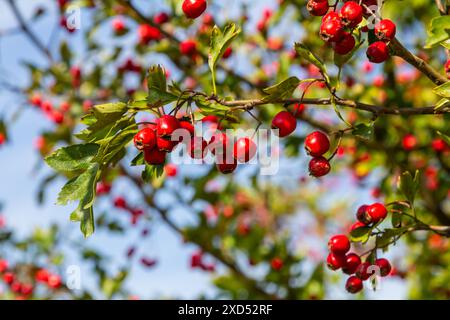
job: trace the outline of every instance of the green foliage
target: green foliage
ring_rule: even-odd
[[[419,188],[419,173],[418,169],[415,173],[414,177],[412,176],[410,172],[405,172],[401,175],[398,183],[398,187],[400,191],[406,198],[412,206],[414,203],[415,197],[417,192]]]
[[[428,29],[428,38],[425,47],[427,48],[431,48],[448,41],[450,37],[450,16],[442,16],[440,17],[436,17],[432,19],[430,25]]]

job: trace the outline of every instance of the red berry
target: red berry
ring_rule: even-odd
[[[355,272],[356,277],[364,281],[368,279],[368,278],[372,275],[368,273],[368,268],[372,265],[368,262],[363,262],[365,263],[361,263],[357,268]]]
[[[157,264],[157,260],[145,257],[142,257],[140,261],[142,265],[148,268],[151,267],[155,266]]]
[[[405,151],[410,151],[416,148],[416,147],[418,143],[417,139],[414,135],[410,134],[408,134],[404,136],[402,140],[402,146]]]
[[[187,18],[194,19],[195,19],[201,15],[206,9],[207,8],[207,4],[206,0],[184,0],[183,4],[182,5],[182,9]]]
[[[155,149],[144,149],[144,159],[148,164],[153,165],[160,165],[164,164],[166,156],[166,152],[165,151],[161,151],[157,148],[153,148]]]
[[[377,223],[385,219],[387,215],[387,210],[385,206],[380,203],[376,203],[371,205],[367,208],[366,213],[367,219],[374,223]]]
[[[297,102],[294,106],[294,115],[298,117],[300,117],[304,112],[306,108],[306,105],[298,103]]]
[[[311,15],[316,16],[321,16],[325,15],[328,11],[329,7],[328,0],[309,0],[307,4],[307,9]]]
[[[334,254],[343,256],[344,255],[350,250],[350,242],[346,235],[335,235],[329,240],[328,245],[329,250]]]
[[[116,34],[120,34],[124,32],[125,30],[125,24],[123,20],[124,19],[119,18],[115,18],[112,22],[113,29]]]
[[[354,223],[350,226],[350,227],[349,231],[351,232],[359,228],[367,226],[366,225],[366,224],[362,222],[358,221]]]
[[[22,294],[26,296],[28,296],[32,294],[33,292],[33,286],[30,284],[22,284],[21,290],[21,294]]]
[[[202,159],[204,158],[206,154],[205,150],[209,144],[201,137],[196,136],[191,139],[191,140],[188,146],[187,151],[191,158],[196,159]]]
[[[233,154],[234,158],[240,162],[240,163],[244,163],[249,161],[255,156],[257,149],[257,147],[255,143],[250,138],[246,137],[242,138],[239,138],[234,145],[234,150]]]
[[[337,270],[344,266],[345,264],[345,256],[341,255],[338,255],[330,252],[327,258],[327,266],[332,270]]]
[[[50,274],[48,278],[47,283],[49,287],[55,289],[59,288],[62,284],[61,277],[59,275],[51,274]]]
[[[51,119],[54,123],[59,124],[63,123],[64,119],[64,115],[61,111],[57,110],[53,110],[53,111],[50,117],[51,117]]]
[[[322,19],[322,23],[330,20],[338,20],[339,22],[340,18],[338,13],[334,11],[331,11],[327,13]]]
[[[396,32],[396,26],[391,20],[387,19],[383,19],[376,24],[374,29],[376,37],[382,41],[388,41],[392,40],[395,36]]]
[[[193,56],[197,51],[197,45],[196,41],[192,40],[184,40],[186,41],[182,41],[179,46],[180,53],[183,55],[189,56]]]
[[[176,130],[180,128],[180,124],[178,120],[174,116],[170,115],[163,115],[162,117],[158,119],[157,124],[156,130],[158,137],[170,137],[172,133]]]
[[[160,40],[161,38],[161,34],[160,30],[152,26],[145,24],[141,25],[140,25],[138,30],[139,42],[144,45],[148,44],[150,41],[155,40]]]
[[[221,161],[218,161],[220,162],[216,164],[217,168],[221,173],[226,174],[232,173],[237,167],[237,160],[232,157],[227,157],[226,155],[222,155],[220,156],[219,156]]]
[[[447,75],[447,78],[450,79],[450,59],[448,60],[447,61],[444,66],[445,71]]]
[[[193,125],[188,121],[181,121],[179,122],[180,128],[184,129],[188,131],[191,137],[193,137],[195,134],[195,129]]]
[[[13,282],[10,286],[11,291],[15,293],[20,293],[22,288],[22,284],[20,282],[14,281],[16,282]]]
[[[320,35],[323,40],[327,42],[334,42],[339,41],[342,37],[344,33],[343,26],[340,20],[340,19],[329,18],[325,20],[325,18],[324,18],[320,27]]]
[[[345,55],[351,52],[355,46],[355,38],[348,32],[344,32],[342,38],[337,42],[333,43],[333,48],[336,53],[341,55]]]
[[[316,131],[311,133],[306,137],[305,142],[305,148],[309,155],[316,157],[322,156],[324,154],[328,151],[330,147],[330,143],[328,137],[323,133],[319,131]]]
[[[42,103],[42,98],[40,94],[33,94],[30,99],[31,100],[29,100],[32,105],[38,107],[40,107]]]
[[[177,175],[178,169],[177,171],[177,166],[173,164],[168,164],[164,166],[164,170],[165,174],[169,177],[175,177]]]
[[[218,132],[213,135],[210,140],[208,147],[215,156],[216,152],[217,154],[222,155],[226,152],[229,144],[229,137],[223,132]]]
[[[1,273],[5,272],[8,268],[8,262],[6,260],[0,259],[0,273]]]
[[[310,175],[311,175],[315,177],[321,177],[326,175],[330,172],[331,168],[329,161],[325,158],[323,157],[314,157],[309,163],[309,169]]]
[[[271,266],[273,270],[278,271],[282,268],[284,264],[282,259],[281,259],[277,257],[276,257],[271,260]]]
[[[356,216],[358,221],[367,224],[368,222],[366,220],[366,214],[367,208],[370,206],[364,205],[363,205],[358,208]]]
[[[389,50],[385,42],[379,41],[372,43],[368,48],[366,53],[368,58],[370,62],[375,63],[381,63],[385,61],[389,58],[390,54],[389,55]]]
[[[362,280],[357,277],[353,276],[349,277],[346,283],[346,290],[351,293],[354,294],[362,290],[363,288],[363,284]]]
[[[342,268],[343,272],[350,275],[355,273],[358,267],[361,263],[361,259],[360,258],[357,254],[353,253],[350,253],[345,256],[345,263],[343,267]]]
[[[229,47],[224,51],[223,58],[223,59],[227,59],[232,55],[233,51],[231,47]]]
[[[153,20],[155,24],[163,24],[169,21],[170,18],[168,14],[164,12],[162,12],[154,16]]]
[[[278,129],[278,136],[281,137],[285,137],[289,135],[294,132],[297,126],[297,122],[296,119],[290,112],[286,111],[281,111],[273,118],[272,123],[272,129]]]
[[[134,136],[134,144],[137,149],[141,151],[145,149],[146,148],[151,149],[155,147],[156,143],[156,135],[154,130],[150,128],[147,127],[142,129]]]
[[[37,282],[47,283],[48,279],[50,274],[49,273],[46,269],[41,269],[36,272],[35,278]]]
[[[8,272],[4,273],[3,277],[3,281],[7,284],[9,285],[13,283],[15,279],[15,275],[11,272]]]
[[[379,267],[380,269],[380,275],[383,277],[389,275],[392,269],[392,268],[388,260],[384,258],[380,258],[375,261],[375,265]]]
[[[357,3],[353,1],[347,1],[342,7],[340,11],[340,17],[343,24],[344,25],[350,28],[354,28],[355,27],[362,21],[363,15],[363,10],[361,6]]]
[[[169,152],[169,153],[173,151],[173,149],[177,146],[178,142],[177,141],[173,141],[169,138],[165,138],[157,137],[156,141],[157,149],[161,150],[159,151]]]
[[[439,153],[443,152],[447,150],[449,146],[447,144],[443,139],[437,138],[432,141],[431,145],[434,151]]]
[[[191,267],[193,268],[200,267],[202,264],[202,259],[203,255],[201,251],[192,254],[191,259]]]
[[[114,199],[114,206],[117,208],[126,209],[127,207],[127,203],[125,199],[125,198],[119,196]]]

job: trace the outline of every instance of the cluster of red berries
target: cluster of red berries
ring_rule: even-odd
[[[4,283],[9,286],[10,290],[16,295],[16,299],[28,299],[33,293],[34,289],[34,285],[27,283],[23,283],[17,279],[16,274],[9,269],[8,261],[0,258],[0,274]],[[40,270],[36,272],[35,277],[36,282],[45,283],[49,288],[56,289],[60,287],[62,283],[61,278],[57,275],[50,273],[44,269],[40,269]],[[45,271],[45,277],[43,276]]]
[[[319,131],[315,131],[308,135],[305,140],[305,148],[308,154],[313,157],[309,163],[309,171],[312,176],[316,177],[320,177],[330,173],[331,167],[328,159],[322,156],[329,151],[330,147],[330,142],[327,136],[323,133]]]
[[[113,203],[116,208],[124,210],[130,213],[131,221],[132,225],[136,225],[140,217],[142,217],[145,211],[139,208],[134,208],[130,206],[124,197],[119,196],[115,198]],[[96,187],[99,188],[99,186]]]
[[[60,124],[64,122],[64,114],[68,112],[71,108],[70,103],[63,101],[59,106],[59,108],[55,108],[52,102],[47,100],[43,100],[41,94],[35,94],[30,97],[30,104],[40,109],[45,115],[49,119],[56,124]]]
[[[388,212],[386,208],[383,204],[379,203],[375,203],[370,205],[363,205],[358,208],[356,216],[357,220],[350,228],[350,232],[358,228],[376,224],[382,221],[386,218]]]
[[[204,271],[209,272],[214,272],[215,270],[215,265],[212,263],[205,263],[204,260],[204,256],[202,251],[197,251],[191,255],[191,259],[190,264],[191,268],[196,269],[194,268],[199,268]]]
[[[336,53],[342,55],[348,54],[354,49],[356,42],[353,32],[361,23],[364,16],[368,17],[373,13],[369,10],[367,10],[370,6],[377,5],[377,1],[367,0],[363,0],[361,4],[354,1],[346,1],[338,11],[335,4],[334,10],[329,11],[331,6],[329,5],[328,0],[309,0],[307,4],[307,8],[310,13],[315,16],[323,16],[320,28],[320,35],[323,40],[330,44]],[[370,44],[366,53],[369,60],[374,63],[381,63],[388,59],[390,55],[389,53],[388,44],[395,36],[396,30],[396,26],[391,20],[383,19],[376,24],[374,28],[375,35],[378,40]],[[363,31],[369,31],[367,25],[360,30]]]
[[[184,0],[183,4],[182,5],[182,9],[186,17],[190,19],[195,19],[199,17],[199,16],[203,14],[207,7],[207,3],[206,0]]]

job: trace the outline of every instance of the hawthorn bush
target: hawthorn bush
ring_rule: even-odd
[[[29,106],[54,123],[54,130],[43,132],[38,144],[39,153],[53,172],[43,181],[41,193],[60,176],[67,180],[56,199],[59,205],[78,202],[76,210],[67,215],[81,227],[80,237],[94,237],[98,228],[120,233],[125,228],[139,228],[143,223],[167,225],[185,242],[199,247],[191,256],[190,266],[211,273],[219,297],[259,299],[310,299],[333,298],[331,288],[337,283],[339,290],[363,295],[388,277],[397,277],[409,283],[409,298],[450,298],[449,137],[450,66],[448,58],[450,31],[450,6],[439,0],[381,1],[282,0],[269,2],[262,12],[254,10],[254,1],[237,1],[233,5],[213,0],[121,1],[48,1],[57,8],[60,35],[49,48],[31,26],[48,10],[38,7],[33,21],[27,21],[14,0],[7,1],[21,31],[40,52],[45,62],[26,61],[30,81],[26,87],[4,86],[26,97]],[[44,265],[21,262],[11,266],[6,253],[0,262],[7,297],[26,298],[91,298],[88,292],[73,294],[56,271],[50,271]],[[56,259],[59,234],[57,226],[18,242],[7,229],[1,237],[4,245],[31,252],[51,264]],[[93,262],[104,297],[130,297],[124,285],[127,269],[111,276],[98,253],[85,248],[81,256]],[[280,143],[270,146],[270,160],[281,156],[277,173],[262,175],[261,137]],[[98,215],[95,209],[98,198],[109,199],[110,207],[130,213],[130,225],[119,226],[112,211]],[[0,144],[8,143],[7,120],[0,122]],[[149,267],[156,265],[155,259],[142,258],[140,262]],[[139,202],[128,200],[131,189],[141,197]],[[179,223],[180,210],[192,223]],[[232,134],[238,129],[249,130],[242,136]],[[128,186],[117,191],[118,180]],[[183,159],[174,155],[182,149]]]

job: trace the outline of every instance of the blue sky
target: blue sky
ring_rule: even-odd
[[[52,127],[51,123],[40,114],[12,95],[1,91],[0,100],[0,114],[10,120],[18,110],[23,111],[9,127],[12,143],[0,149],[0,167],[9,169],[0,169],[0,201],[6,204],[4,211],[8,224],[15,228],[20,234],[25,235],[38,225],[44,227],[55,221],[62,225],[71,239],[78,239],[81,235],[77,224],[69,223],[68,217],[72,207],[60,207],[53,204],[57,193],[64,182],[61,180],[51,186],[47,193],[45,205],[38,206],[36,200],[37,183],[49,171],[44,165],[37,174],[33,173],[39,159],[33,147],[33,142],[43,129]],[[140,248],[140,252],[151,257],[157,257],[159,262],[158,267],[147,271],[137,263],[133,268],[132,276],[127,282],[127,286],[141,297],[170,297],[193,298],[202,293],[213,293],[214,290],[210,284],[210,276],[201,272],[189,270],[189,255],[197,249],[193,246],[183,245],[180,238],[160,223],[157,228],[152,229],[151,235]],[[0,74],[11,83],[22,85],[26,83],[26,74],[20,63],[27,60],[42,62],[40,53],[36,51],[26,38],[19,35],[0,37]],[[135,231],[126,235],[127,242],[121,237],[111,236],[98,232],[84,243],[88,246],[99,248],[113,257],[112,266],[118,267],[126,263],[124,253],[131,242],[138,237]],[[406,289],[394,280],[387,282],[381,293],[369,294],[374,298],[402,298]],[[5,2],[0,2],[0,31],[14,27],[16,23]],[[55,22],[51,17],[42,19],[34,25],[34,32],[47,40]],[[27,17],[31,13],[34,5],[43,4],[50,8],[55,8],[47,5],[53,1],[37,0],[30,6],[30,0],[23,0],[18,3]],[[264,0],[257,3],[253,1],[245,1],[255,7],[251,11],[258,17],[262,8],[268,5],[273,6],[275,1]],[[228,0],[220,9],[226,15],[232,15],[239,0]],[[147,12],[161,10],[164,0],[152,1],[152,8],[142,8]],[[338,286],[330,292],[333,297],[346,297],[343,286]],[[83,285],[91,286],[88,269],[83,265]],[[68,253],[69,264],[79,264],[78,259],[72,253]],[[116,190],[120,195],[121,189],[120,185]],[[76,34],[71,41],[77,41]],[[113,212],[110,214],[120,214],[120,212]]]

